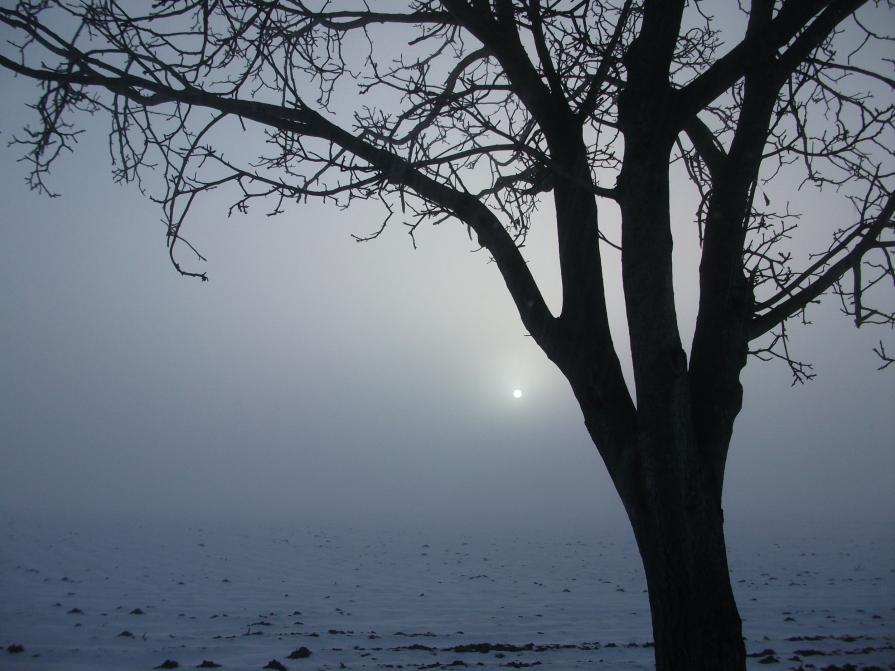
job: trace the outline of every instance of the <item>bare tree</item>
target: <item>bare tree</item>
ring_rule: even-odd
[[[74,147],[78,114],[107,113],[116,180],[135,181],[164,207],[170,256],[179,272],[205,279],[184,227],[195,200],[215,189],[235,188],[232,210],[243,212],[261,198],[278,214],[293,203],[319,197],[346,206],[356,199],[377,199],[384,208],[383,228],[394,218],[414,233],[421,224],[451,220],[464,227],[496,264],[528,332],[568,380],[633,526],[647,576],[659,670],[744,670],[745,653],[727,565],[721,497],[728,446],[743,396],[739,377],[750,353],[787,362],[797,382],[813,374],[789,352],[786,325],[825,294],[836,294],[855,323],[895,324],[891,303],[893,232],[893,86],[891,48],[892,4],[854,0],[749,0],[719,19],[706,2],[674,0],[415,0],[377,12],[364,2],[325,3],[296,0],[172,0],[148,4],[106,0],[29,0],[0,9],[7,36],[0,65],[39,82],[38,123],[18,137],[31,164],[30,186],[49,192],[44,178],[59,154]],[[811,225],[768,192],[794,174],[805,186],[850,198],[855,210],[810,257],[787,245],[795,226]],[[551,314],[520,251],[536,208],[549,200],[555,213],[562,284],[562,313]],[[697,225],[701,247],[698,315],[689,358],[680,335],[672,282],[672,230]],[[635,388],[629,389],[610,334],[602,259],[620,253]],[[671,221],[670,172],[682,166],[700,197],[692,221]],[[261,154],[252,160],[226,152],[233,132],[257,137]],[[618,206],[621,238],[601,225],[598,203]],[[892,361],[879,344],[883,367]]]

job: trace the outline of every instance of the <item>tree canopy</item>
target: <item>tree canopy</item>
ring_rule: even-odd
[[[891,248],[882,235],[892,214],[892,78],[883,23],[864,2],[755,2],[735,16],[702,4],[653,9],[634,2],[414,2],[393,11],[372,11],[362,3],[313,4],[304,2],[193,2],[186,0],[145,6],[114,2],[20,2],[0,14],[11,34],[0,60],[5,67],[44,82],[36,108],[40,121],[18,137],[32,164],[31,187],[51,192],[45,178],[54,159],[74,145],[78,132],[76,112],[107,112],[111,120],[110,145],[117,179],[141,181],[164,206],[171,256],[181,273],[207,277],[176,252],[193,247],[183,234],[189,208],[202,193],[230,185],[238,190],[231,209],[244,212],[259,197],[272,214],[312,196],[347,204],[355,198],[376,199],[386,208],[382,226],[399,220],[412,234],[421,223],[458,218],[496,261],[530,332],[536,337],[553,321],[519,252],[536,207],[560,180],[610,202],[618,199],[625,142],[622,109],[628,96],[650,98],[650,118],[637,132],[673,144],[670,161],[681,163],[702,197],[693,218],[703,244],[704,265],[729,261],[711,242],[723,216],[711,209],[734,166],[748,183],[748,210],[732,214],[745,236],[727,234],[755,293],[749,339],[776,329],[777,337],[760,352],[790,360],[797,378],[811,374],[785,351],[785,321],[827,290],[836,289],[856,322],[892,322],[891,305],[874,303],[867,289],[892,280]],[[766,183],[797,170],[807,186],[832,187],[854,202],[855,218],[838,223],[833,239],[804,264],[784,244],[799,215],[762,192]],[[255,157],[229,153],[227,138],[261,129],[265,152]],[[637,53],[648,52],[646,67],[666,68],[661,87],[651,80],[638,92]],[[573,234],[562,251],[565,284],[572,285],[580,239]],[[603,251],[623,247],[623,241],[598,229]],[[585,165],[576,167],[562,154],[578,150]],[[564,315],[573,310],[570,291],[564,291]],[[163,175],[162,188],[146,174],[151,170]]]

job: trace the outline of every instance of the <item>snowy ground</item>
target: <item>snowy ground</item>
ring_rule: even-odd
[[[127,527],[60,530],[10,519],[0,529],[0,670],[93,671],[166,668],[219,664],[225,669],[261,669],[275,660],[288,669],[436,669],[441,668],[648,669],[652,667],[648,605],[638,557],[631,542],[572,537],[532,538],[297,528],[261,529]],[[790,538],[786,543],[731,541],[732,574],[745,627],[751,669],[895,669],[895,546],[891,537],[872,541]],[[309,657],[288,657],[302,646],[312,653]]]

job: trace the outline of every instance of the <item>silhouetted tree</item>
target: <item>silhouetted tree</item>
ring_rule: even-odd
[[[246,211],[255,198],[270,201],[276,214],[292,203],[320,197],[346,206],[356,199],[377,199],[385,209],[384,227],[394,215],[413,233],[425,222],[456,221],[494,259],[528,333],[566,376],[630,519],[645,567],[652,612],[657,668],[663,671],[742,671],[746,666],[741,624],[730,586],[721,505],[725,460],[743,392],[738,378],[750,352],[788,362],[797,381],[813,374],[787,351],[786,323],[827,292],[837,294],[854,321],[893,324],[890,293],[879,293],[893,281],[893,122],[891,50],[892,5],[856,0],[744,0],[718,18],[713,3],[678,0],[422,0],[399,4],[292,0],[175,0],[129,4],[116,0],[30,0],[0,9],[6,32],[0,65],[40,82],[39,123],[18,137],[31,164],[30,185],[46,192],[45,176],[60,153],[73,147],[78,113],[109,115],[115,178],[150,188],[149,174],[163,175],[163,191],[150,193],[164,207],[169,252],[178,272],[206,279],[178,256],[181,249],[199,253],[184,237],[184,223],[195,199],[214,188],[235,187],[233,210]],[[851,199],[855,218],[837,223],[825,245],[807,258],[785,249],[798,215],[769,197],[771,180],[791,180]],[[701,245],[698,315],[689,359],[679,333],[672,279],[672,227],[696,224]],[[520,251],[537,206],[550,200],[555,214],[562,285],[562,313],[550,312]],[[629,390],[610,333],[602,258],[620,252],[634,386]],[[700,195],[693,221],[671,221],[669,172],[680,165]],[[252,160],[228,150],[234,133],[257,139],[260,154]],[[616,204],[620,213],[620,239],[597,215],[599,202]]]

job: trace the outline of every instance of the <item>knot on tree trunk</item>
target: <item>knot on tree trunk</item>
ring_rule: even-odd
[[[669,365],[674,376],[679,376],[686,372],[687,368],[687,357],[685,351],[680,348],[676,348],[667,353],[668,366]]]

